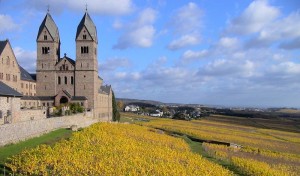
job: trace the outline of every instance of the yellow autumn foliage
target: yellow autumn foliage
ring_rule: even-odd
[[[232,173],[226,169],[203,158],[199,155],[192,153],[188,145],[181,139],[162,134],[150,128],[136,125],[127,124],[97,123],[79,132],[75,132],[69,141],[66,140],[59,142],[52,147],[45,145],[41,145],[33,149],[25,150],[21,153],[9,159],[5,166],[10,167],[15,174],[28,175],[100,175],[177,175],[183,176],[186,175],[212,175],[216,176],[221,175],[232,175]]]
[[[236,157],[232,157],[231,162],[232,160],[232,164],[238,168],[242,173],[246,175],[257,176],[290,176],[297,175],[293,173],[288,171],[286,170],[289,170],[285,167],[280,167],[274,168],[272,167],[268,164],[264,162],[258,161],[253,159],[249,159]]]

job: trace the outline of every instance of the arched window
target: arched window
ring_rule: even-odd
[[[74,78],[75,77],[71,76],[71,83],[73,86],[74,82]]]
[[[64,80],[65,78],[65,84],[67,84],[67,77],[65,75]]]
[[[61,78],[62,77],[58,76],[58,84],[61,84]]]
[[[81,48],[81,52],[82,54],[85,53],[89,53],[89,51],[88,46],[82,46]]]

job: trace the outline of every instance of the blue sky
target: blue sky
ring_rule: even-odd
[[[98,50],[99,72],[106,84],[111,84],[117,97],[157,100],[165,102],[192,103],[211,105],[263,107],[300,107],[300,2],[296,0],[230,0],[222,1],[200,0],[195,1],[149,0],[142,1],[126,0],[79,0],[75,1],[67,0],[63,1],[59,0],[0,0],[0,40],[9,39],[19,62],[22,66],[31,72],[35,72],[36,52],[36,37],[38,28],[46,14],[48,4],[50,8],[50,12],[59,29],[61,40],[61,56],[65,53],[75,60],[75,39],[76,29],[85,11],[85,4],[97,28],[99,41]]]

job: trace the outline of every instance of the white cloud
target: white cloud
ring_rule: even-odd
[[[99,66],[99,70],[104,71],[102,70],[107,71],[113,71],[119,68],[129,67],[131,64],[129,60],[125,58],[109,58],[111,59],[107,59],[104,63],[100,63]]]
[[[220,38],[220,39],[217,45],[218,45],[218,47],[225,49],[234,49],[238,47],[239,46],[239,42],[237,38],[225,37],[224,37]]]
[[[201,9],[197,6],[197,4],[191,2],[177,10],[176,13],[172,19],[170,23],[171,29],[176,37],[178,34],[180,37],[171,41],[167,48],[171,50],[177,50],[186,47],[196,45],[200,43],[200,35],[199,35],[202,25],[202,19],[203,13]]]
[[[200,43],[200,37],[197,35],[184,35],[182,36],[178,39],[173,40],[168,46],[169,49],[172,50],[176,50],[189,46],[195,45],[199,43]]]
[[[300,76],[300,64],[295,63],[288,61],[290,62],[283,62],[277,65],[272,65],[270,69],[270,72],[274,73],[287,74],[295,74],[299,76]]]
[[[252,61],[248,60],[242,60],[224,59],[220,59],[209,63],[204,67],[201,67],[198,72],[199,75],[219,77],[225,77],[229,75],[233,76],[242,77],[248,77],[253,75],[255,71],[255,65]]]
[[[118,43],[112,48],[117,49],[126,49],[130,47],[148,47],[152,46],[153,41],[154,37],[156,31],[153,25],[155,21],[156,17],[156,11],[150,8],[147,8],[142,11],[134,22],[128,24],[123,27],[125,31],[118,40]]]
[[[209,56],[209,54],[208,50],[205,50],[197,51],[188,50],[184,52],[182,56],[182,59],[185,61],[190,61],[198,59],[204,58],[208,56]]]
[[[248,34],[258,32],[262,29],[267,25],[275,20],[280,14],[280,13],[279,9],[268,4],[267,0],[256,0],[251,3],[243,13],[238,17],[232,20],[229,25],[225,32],[231,34]]]
[[[115,76],[117,79],[122,79],[126,78],[127,74],[126,72],[117,72],[116,71]]]
[[[66,9],[70,9],[76,11],[81,11],[85,10],[87,4],[87,8],[89,12],[100,14],[111,15],[122,15],[127,14],[133,11],[134,7],[132,0],[120,0],[116,1],[106,0],[84,0],[86,1],[81,0],[77,1],[69,0],[64,1],[58,0],[47,0],[43,1],[37,0],[26,0],[25,4],[35,9],[45,11],[46,5],[49,4],[50,6],[50,11],[52,12],[59,13]]]
[[[299,47],[299,42],[297,38],[300,38],[300,30],[299,32],[300,24],[296,22],[300,20],[300,12],[298,11],[293,13],[292,13],[286,17],[281,19],[279,19],[269,24],[259,31],[258,36],[251,39],[246,43],[246,47],[267,47],[278,42],[282,44],[278,46],[284,49],[294,49]]]
[[[19,25],[15,23],[11,16],[7,15],[0,14],[0,33],[5,32],[6,32],[18,29],[19,27]]]
[[[115,20],[113,24],[113,28],[116,29],[121,29],[123,26],[122,22],[118,20]]]
[[[131,75],[131,79],[136,80],[138,80],[142,77],[140,73],[138,72],[133,72]]]
[[[200,29],[202,25],[202,19],[203,13],[201,9],[197,6],[197,4],[191,2],[189,3],[178,10],[173,18],[172,17],[171,26],[173,27],[173,31],[177,34],[197,33]]]
[[[20,47],[14,47],[13,50],[18,62],[22,67],[28,71],[28,72],[33,73],[36,71],[36,58],[37,56],[36,51],[28,51]]]

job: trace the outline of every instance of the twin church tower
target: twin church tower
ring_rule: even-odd
[[[103,80],[98,75],[98,65],[97,54],[98,40],[96,27],[88,13],[86,11],[78,26],[75,39],[76,43],[76,61],[66,56],[66,53],[63,58],[60,58],[60,46],[61,42],[58,28],[51,16],[49,12],[48,12],[39,28],[38,34],[36,39],[37,45],[37,52],[36,75],[37,79],[36,84],[36,91],[37,97],[41,97],[41,99],[52,99],[53,105],[58,106],[58,105],[70,102],[77,102],[89,109],[93,110],[95,116],[100,118],[111,119],[112,115],[112,91],[111,86],[102,85]]]

